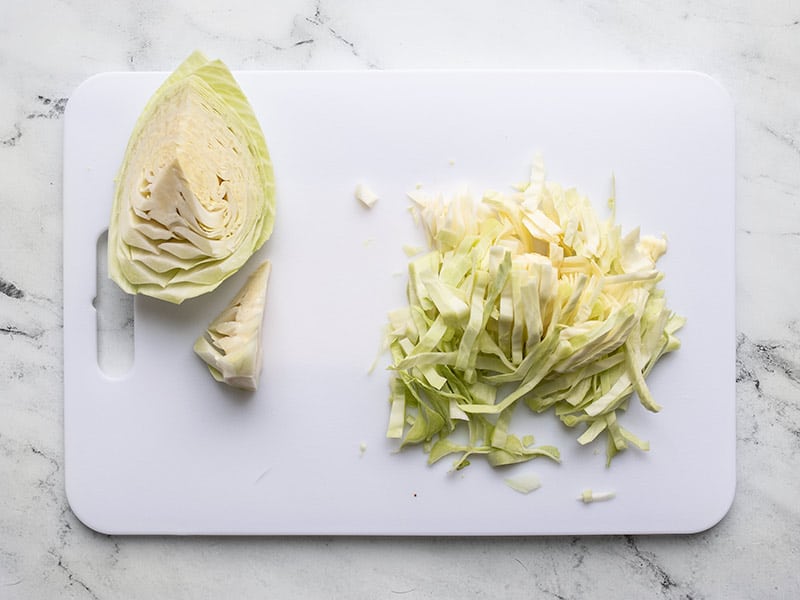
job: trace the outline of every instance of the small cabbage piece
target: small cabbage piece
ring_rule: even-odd
[[[197,339],[194,345],[194,352],[207,363],[210,372],[216,380],[237,388],[253,391],[257,389],[262,368],[262,329],[267,290],[271,266],[270,261],[265,261],[249,277],[242,288],[229,304],[209,326],[206,332]]]
[[[354,191],[355,198],[361,202],[366,208],[372,208],[379,199],[373,190],[363,183],[358,183]]]
[[[126,293],[139,293],[175,303],[212,291],[229,276],[236,272],[271,235],[275,217],[273,171],[264,136],[251,107],[228,68],[219,60],[210,61],[196,51],[172,73],[149,100],[133,129],[117,179],[109,229],[108,259],[110,276]]]
[[[686,321],[667,307],[664,291],[657,286],[664,276],[655,265],[666,250],[666,239],[640,235],[638,228],[624,235],[616,222],[613,184],[609,218],[599,218],[586,196],[546,179],[543,161],[536,159],[528,182],[513,187],[514,192],[487,191],[477,203],[465,191],[449,198],[416,190],[409,193],[415,220],[425,228],[430,251],[411,257],[408,267],[407,307],[390,312],[387,344],[391,354],[390,410],[387,437],[401,439],[401,446],[423,444],[430,464],[455,453],[454,469],[464,468],[473,456],[483,456],[494,467],[545,457],[559,461],[559,452],[554,446],[533,446],[533,437],[511,433],[512,413],[519,404],[537,413],[552,412],[568,427],[584,427],[577,441],[584,446],[605,435],[607,462],[630,445],[646,451],[650,445],[623,427],[618,420],[634,393],[647,411],[660,411],[644,379],[663,355],[680,347],[675,334]]]
[[[590,489],[585,489],[577,499],[586,504],[597,502],[607,501],[616,498],[616,493],[612,491],[602,492],[597,492]]]
[[[530,473],[516,476],[516,477],[504,479],[504,482],[512,489],[523,494],[527,494],[540,488],[541,484],[539,477],[534,474]]]

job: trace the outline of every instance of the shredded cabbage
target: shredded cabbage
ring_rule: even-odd
[[[196,51],[173,72],[148,101],[132,132],[116,182],[116,191],[110,220],[108,254],[110,276],[126,293],[143,294],[176,303],[214,290],[225,279],[237,271],[270,236],[274,221],[274,187],[272,167],[263,133],[249,103],[226,66],[220,60],[210,61]]]
[[[615,220],[615,200],[612,186],[609,218],[600,219],[585,196],[546,179],[542,159],[536,158],[528,182],[515,186],[515,193],[486,192],[477,203],[464,192],[449,198],[416,190],[409,192],[415,219],[425,227],[430,251],[412,258],[408,267],[407,306],[390,313],[387,344],[393,360],[387,437],[401,439],[401,446],[424,444],[430,464],[454,453],[456,470],[468,465],[470,457],[483,455],[493,467],[517,463],[543,456],[559,462],[559,450],[552,446],[532,447],[532,436],[516,437],[509,430],[514,409],[520,404],[537,413],[552,412],[568,427],[584,427],[578,442],[586,445],[602,435],[606,436],[607,462],[630,445],[646,451],[650,446],[620,425],[618,418],[634,392],[647,410],[660,411],[644,380],[660,358],[680,345],[675,333],[686,322],[667,308],[663,290],[657,287],[663,276],[655,263],[666,250],[666,239],[640,235],[638,228],[624,235]]]

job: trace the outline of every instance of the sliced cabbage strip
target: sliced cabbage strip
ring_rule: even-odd
[[[250,104],[227,67],[219,60],[211,61],[196,51],[171,74],[150,98],[133,129],[117,179],[109,229],[108,263],[110,276],[126,293],[139,293],[175,303],[212,291],[223,281],[238,270],[271,235],[275,216],[274,181],[272,166],[264,136]]]
[[[265,261],[249,277],[242,288],[229,304],[209,326],[206,332],[197,339],[194,345],[194,352],[207,363],[210,372],[216,380],[237,388],[253,391],[257,389],[262,369],[262,327],[271,265],[270,261]]]

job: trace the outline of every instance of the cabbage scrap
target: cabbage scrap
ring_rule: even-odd
[[[262,330],[268,283],[271,270],[271,262],[265,261],[252,273],[240,290],[228,305],[208,327],[205,333],[196,340],[194,348],[195,353],[206,362],[212,376],[218,381],[237,388],[253,391],[257,389],[262,368]]]
[[[407,306],[390,313],[387,343],[393,360],[387,437],[400,439],[402,446],[423,444],[430,464],[455,453],[454,469],[466,467],[471,457],[483,455],[493,467],[523,462],[543,456],[559,462],[559,450],[552,446],[533,447],[531,436],[518,437],[509,432],[513,411],[520,404],[537,413],[552,412],[567,426],[584,428],[577,441],[584,446],[605,435],[608,466],[615,455],[631,445],[646,451],[650,445],[623,427],[618,420],[634,392],[647,411],[660,411],[644,380],[660,358],[681,345],[675,334],[686,321],[668,309],[656,263],[666,250],[666,239],[640,235],[638,228],[624,235],[615,220],[615,200],[612,187],[609,218],[600,219],[585,196],[546,179],[543,162],[537,157],[528,182],[514,187],[514,193],[486,192],[477,203],[465,192],[449,198],[416,190],[409,193],[415,220],[424,226],[431,251],[412,258],[408,267]]]
[[[523,474],[516,477],[504,479],[504,483],[514,490],[523,494],[527,494],[540,488],[541,487],[541,483],[538,477],[534,474]]]
[[[273,228],[275,212],[273,171],[263,133],[250,105],[227,67],[220,60],[210,61],[196,51],[168,77],[147,103],[132,132],[117,179],[109,230],[108,259],[110,276],[126,293],[139,293],[175,303],[212,291],[224,280],[238,270],[269,237]]]
[[[366,208],[372,208],[379,199],[375,192],[365,184],[360,183],[356,186],[354,194],[357,200],[359,200]]]
[[[602,492],[597,492],[590,489],[585,489],[577,499],[586,504],[597,502],[601,502],[610,500],[616,498],[616,493],[612,491]]]

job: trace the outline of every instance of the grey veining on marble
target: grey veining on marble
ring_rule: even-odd
[[[800,598],[800,274],[800,5],[790,0],[714,2],[597,2],[442,2],[290,1],[281,3],[141,0],[31,0],[6,5],[0,31],[0,444],[0,598],[216,598],[220,597],[385,598],[694,598]],[[510,539],[261,538],[112,538],[92,532],[75,520],[65,499],[62,468],[61,177],[62,117],[69,94],[89,75],[107,70],[170,70],[195,47],[239,69],[498,68],[685,69],[707,72],[726,87],[736,106],[737,164],[737,495],[729,515],[712,530],[691,536]],[[716,256],[698,257],[698,268],[713,270]]]

